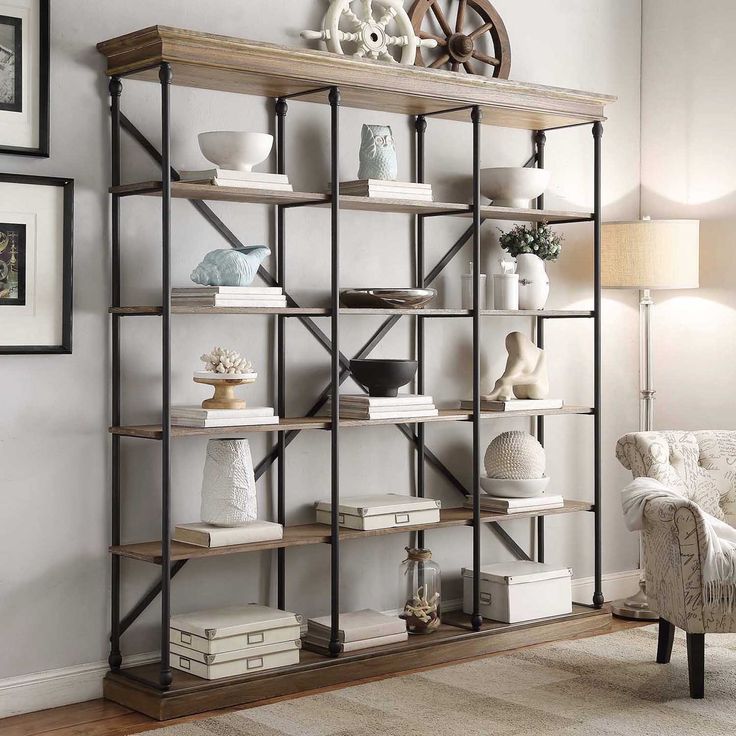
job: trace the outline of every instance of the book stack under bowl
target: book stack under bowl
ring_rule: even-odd
[[[205,170],[181,172],[180,181],[190,183],[194,183],[251,189],[292,192],[293,188],[286,175],[249,171],[231,170],[219,168],[213,168]]]
[[[371,609],[364,610],[340,614],[338,638],[343,647],[343,652],[348,652],[399,643],[408,639],[405,621],[395,616],[390,616]],[[328,654],[331,628],[331,616],[308,619],[308,629],[303,639],[304,648],[324,654]]]
[[[281,287],[200,286],[196,287],[178,287],[172,289],[172,306],[229,307],[244,307],[283,308],[287,306],[286,298]]]
[[[299,663],[301,616],[277,609],[255,604],[207,610],[172,617],[170,621],[170,646],[172,667],[208,680],[212,680],[291,665]]]
[[[437,417],[439,413],[434,404],[432,396],[404,394],[400,394],[394,397],[377,397],[364,395],[340,394],[340,417],[347,419],[395,419],[419,417]]]
[[[482,511],[503,514],[526,513],[564,507],[564,498],[560,495],[545,495],[527,498],[504,498],[491,496],[483,493],[480,496],[480,506]],[[465,507],[472,508],[472,497],[467,497],[464,503]]]
[[[386,494],[346,497],[341,499],[338,509],[338,522],[340,526],[356,530],[369,531],[421,524],[431,524],[440,522],[441,502],[436,499],[412,497],[405,494]],[[315,502],[317,523],[330,525],[332,504],[327,500]]]
[[[209,409],[193,405],[172,407],[171,412],[171,422],[173,426],[183,426],[205,428],[246,426],[272,424],[278,424],[279,417],[275,416],[273,407],[247,407],[243,409]],[[228,378],[225,374],[222,378]]]
[[[431,184],[410,182],[402,182],[387,180],[371,179],[340,182],[340,193],[343,195],[363,197],[433,202],[433,197]]]

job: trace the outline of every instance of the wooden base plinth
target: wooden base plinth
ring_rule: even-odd
[[[175,670],[172,685],[165,693],[157,689],[158,664],[146,665],[108,673],[104,681],[104,697],[157,719],[164,720],[237,705],[252,706],[266,700],[308,692],[455,662],[541,643],[606,632],[611,629],[611,613],[576,605],[570,615],[515,624],[486,621],[479,632],[466,629],[467,617],[459,613],[446,615],[438,632],[425,636],[410,636],[409,640],[399,644],[347,654],[334,659],[302,650],[300,664],[261,673],[209,681]]]

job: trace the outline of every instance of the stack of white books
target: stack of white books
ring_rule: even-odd
[[[236,527],[220,527],[205,523],[180,524],[175,527],[173,538],[176,541],[197,546],[209,548],[215,548],[276,540],[281,540],[283,536],[283,526],[277,523],[259,520],[255,520]]]
[[[340,417],[348,419],[394,419],[428,417],[438,416],[439,412],[434,405],[432,396],[422,395],[399,394],[395,397],[373,397],[362,394],[345,394],[340,396]]]
[[[387,199],[412,200],[433,202],[432,184],[373,179],[363,179],[344,182],[340,182],[340,193],[344,195]]]
[[[390,616],[371,609],[340,614],[338,638],[342,645],[344,653],[402,642],[408,639],[405,622],[396,616]],[[303,640],[304,648],[328,654],[331,628],[331,616],[308,619],[308,628]]]
[[[526,513],[536,511],[542,511],[564,507],[564,498],[560,495],[545,495],[527,498],[503,498],[480,494],[480,501],[481,510],[490,512],[503,514]],[[472,509],[472,498],[468,497],[465,501],[464,506]]]
[[[282,308],[287,306],[286,298],[281,287],[266,287],[208,286],[201,286],[197,287],[178,287],[172,289],[172,306],[236,307]]]
[[[525,399],[497,400],[489,400],[481,397],[480,406],[481,411],[496,412],[531,411],[537,411],[557,409],[562,408],[563,404],[563,400],[559,399],[543,399],[539,400]],[[473,410],[473,400],[462,400],[459,408],[466,410]]]
[[[170,621],[170,641],[171,665],[175,668],[209,680],[267,670],[299,663],[301,616],[277,609],[255,604],[202,611],[172,617]]]
[[[293,188],[286,175],[248,171],[230,170],[218,168],[205,169],[207,170],[181,172],[180,181],[191,183],[200,183],[221,186],[277,191],[283,191],[292,192]]]
[[[243,409],[207,409],[200,406],[176,406],[171,408],[171,423],[175,426],[182,426],[206,428],[217,427],[232,427],[271,424],[279,423],[279,417],[275,415],[273,407],[247,407]]]

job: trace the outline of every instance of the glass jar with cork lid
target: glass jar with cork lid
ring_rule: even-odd
[[[409,633],[418,634],[430,633],[440,627],[441,577],[440,567],[432,558],[431,550],[424,548],[414,548],[406,547],[407,558],[401,563],[399,570],[399,603],[400,617],[404,619]]]

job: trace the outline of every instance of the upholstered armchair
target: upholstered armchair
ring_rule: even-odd
[[[704,603],[702,592],[701,563],[704,559],[707,541],[701,509],[736,527],[736,431],[652,431],[627,434],[617,442],[617,458],[636,477],[651,477],[682,493],[683,499],[653,499],[645,506],[643,536],[647,590],[652,606],[660,615],[657,662],[665,664],[670,661],[675,626],[686,631],[690,693],[692,698],[702,698],[704,693],[704,638],[706,633],[736,633],[736,606],[731,611],[723,604]]]

